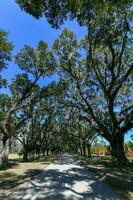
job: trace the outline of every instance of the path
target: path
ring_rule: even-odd
[[[14,193],[10,199],[13,200],[120,200],[121,198],[116,195],[113,191],[104,184],[99,181],[95,179],[94,175],[87,171],[73,160],[71,156],[67,155],[63,155],[58,161],[50,165],[41,173],[33,180],[22,185],[18,188],[17,192]]]

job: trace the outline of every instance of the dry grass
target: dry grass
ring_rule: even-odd
[[[0,169],[0,199],[2,199],[2,200],[9,196],[15,190],[18,185],[35,176],[41,172],[47,165],[51,163],[56,159],[57,159],[57,156],[46,156],[40,159],[37,159],[31,162],[32,161],[28,162],[25,163],[21,161],[20,157],[16,154],[11,154],[9,158],[9,164],[7,168]]]
[[[114,165],[112,162],[112,161],[111,157],[101,156],[102,157],[98,156],[90,158],[86,157],[80,157],[80,159],[83,165],[85,165],[87,169],[88,169],[94,173],[96,178],[104,182],[110,186],[114,191],[120,195],[123,199],[128,200],[133,200],[133,164],[130,165],[132,166],[122,167],[114,166]],[[132,160],[131,156],[130,159]]]

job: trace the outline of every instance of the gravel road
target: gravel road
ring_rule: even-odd
[[[29,181],[19,186],[16,192],[12,194],[13,195],[9,198],[12,200],[121,200],[121,198],[114,193],[109,187],[96,179],[94,175],[90,172],[89,172],[81,166],[75,161],[74,160],[71,155],[63,154],[59,159],[59,160],[52,164],[51,164],[42,172],[35,178],[31,181]]]

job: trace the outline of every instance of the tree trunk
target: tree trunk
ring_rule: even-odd
[[[83,144],[83,156],[86,156],[86,146],[87,145]]]
[[[43,156],[45,156],[45,150],[43,150]]]
[[[80,154],[82,157],[83,154],[82,147],[80,147]]]
[[[49,149],[47,147],[46,151],[47,157],[49,154]]]
[[[91,157],[91,145],[88,145],[87,147],[88,153],[88,157]]]
[[[28,149],[25,147],[24,146],[23,153],[23,162],[27,162],[28,160]]]
[[[125,154],[124,147],[124,136],[122,134],[118,134],[116,137],[116,135],[113,137],[111,143],[110,141],[111,148],[111,152],[112,156],[114,159],[114,160],[118,161],[119,164],[123,164],[122,165],[127,163],[128,162],[127,158]]]
[[[1,159],[2,165],[7,165],[8,161],[8,159],[11,147],[11,138],[9,138],[5,136],[4,137],[2,141],[3,145],[3,147],[1,155]]]

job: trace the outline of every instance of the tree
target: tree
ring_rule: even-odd
[[[9,62],[10,61],[11,61],[12,56],[11,52],[12,52],[13,47],[12,43],[8,41],[8,33],[1,29],[0,30],[0,71],[5,68],[6,68]]]
[[[97,135],[98,135],[93,126],[91,126],[90,122],[83,118],[80,114],[79,110],[70,105],[71,104],[67,105],[65,101],[61,103],[64,105],[62,111],[58,117],[58,119],[60,126],[60,131],[62,134],[63,151],[73,153],[79,153],[84,156],[88,154],[89,157],[91,157],[91,146],[94,139]]]
[[[65,0],[67,1],[61,0],[55,0],[57,1],[51,0],[41,0],[37,1],[33,0],[29,1],[23,0],[17,0],[15,1],[19,4],[20,8],[34,17],[38,19],[41,17],[46,17],[46,18],[51,25],[55,28],[59,28],[67,19],[72,19],[70,20],[76,19],[81,26],[88,26],[88,25],[91,20],[95,21],[97,16],[98,14],[99,16],[99,12],[104,12],[108,6],[108,8],[118,8],[122,11],[124,11],[127,7],[132,5],[132,1],[130,0],[127,1],[123,0],[112,0],[108,1],[100,0],[102,1],[95,0],[97,1],[85,0],[75,0],[77,1],[71,0]]]
[[[6,68],[9,63],[10,60],[11,62],[12,57],[12,53],[11,55],[13,47],[12,43],[8,41],[8,33],[1,29],[0,30],[0,74],[2,70]],[[1,73],[0,76],[0,88],[4,86],[6,86],[6,80],[2,78]]]
[[[17,0],[21,8],[32,15],[37,18],[45,16],[50,24],[57,29],[67,18],[76,19],[81,26],[86,26],[88,31],[86,38],[81,45],[86,52],[87,59],[81,59],[81,53],[78,51],[79,47],[72,33],[65,31],[64,35],[62,34],[60,38],[56,43],[55,50],[60,59],[59,65],[63,72],[62,75],[62,80],[64,77],[71,88],[72,93],[77,92],[78,94],[75,101],[75,94],[73,96],[73,104],[79,107],[84,111],[84,115],[88,117],[88,120],[92,119],[98,128],[101,135],[102,135],[109,141],[112,148],[112,156],[121,162],[125,163],[126,159],[123,145],[125,133],[132,128],[132,100],[131,91],[132,71],[133,67],[131,59],[131,44],[132,34],[131,29],[132,1],[126,1],[88,1],[84,0],[78,1],[39,1],[39,4],[33,0],[28,2],[21,0]],[[71,75],[71,79],[67,77]],[[72,91],[74,87],[74,92]],[[94,102],[94,97],[96,101]]]
[[[125,163],[127,159],[124,152],[124,136],[128,130],[132,128],[133,124],[132,113],[133,115],[132,96],[132,72],[133,68],[130,55],[131,49],[130,41],[131,42],[129,31],[130,30],[127,18],[123,17],[117,25],[107,21],[105,21],[105,29],[102,28],[103,22],[99,23],[99,29],[97,30],[97,25],[92,26],[91,33],[90,31],[84,41],[77,42],[75,35],[71,32],[65,29],[58,39],[55,42],[53,48],[55,52],[57,59],[60,77],[60,78],[65,80],[68,84],[68,90],[66,94],[66,103],[76,107],[81,111],[81,115],[90,121],[92,121],[99,133],[107,140],[108,140],[112,148],[112,154],[113,158],[122,163]],[[85,52],[84,54],[80,51],[81,45],[85,51],[86,49],[87,58],[84,58]],[[114,24],[115,28],[110,29]]]
[[[26,119],[25,118],[19,121],[15,118],[23,111],[21,110],[33,103],[36,102],[40,101],[40,95],[37,93],[38,89],[38,82],[41,77],[44,78],[47,76],[52,74],[54,70],[55,64],[54,59],[52,54],[47,48],[47,44],[41,41],[36,49],[34,49],[28,46],[26,46],[17,54],[16,58],[16,62],[22,71],[26,72],[16,76],[9,87],[11,92],[10,103],[10,108],[6,109],[5,108],[4,116],[0,122],[0,130],[3,138],[2,139],[3,143],[2,160],[3,163],[7,163],[11,144],[11,138],[14,133],[22,124]],[[41,93],[41,99],[45,94]]]
[[[61,83],[52,83],[42,88],[37,88],[36,95],[36,97],[34,93],[34,102],[32,99],[32,102],[22,109],[18,117],[20,119],[17,119],[23,121],[23,123],[19,128],[14,135],[14,136],[22,145],[22,149],[23,161],[28,161],[29,156],[31,155],[38,154],[38,156],[41,152],[44,156],[46,152],[46,154],[49,155],[50,151],[53,152],[53,147],[55,147],[55,139],[56,133],[55,135],[56,118],[59,113],[61,110],[60,106],[57,101],[58,98],[62,98],[61,97],[63,90],[63,88]]]

